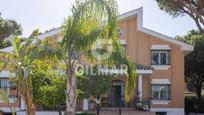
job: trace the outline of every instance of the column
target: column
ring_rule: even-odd
[[[83,102],[83,110],[86,111],[88,110],[88,99],[84,99]]]
[[[142,76],[143,75],[139,74],[138,79],[138,96],[141,97],[142,97]]]
[[[20,107],[21,110],[25,110],[26,109],[25,100],[24,102],[23,98],[21,98]],[[17,98],[16,97],[16,99],[17,99]]]

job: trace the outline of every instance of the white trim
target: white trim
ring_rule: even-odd
[[[139,74],[152,74],[154,72],[151,70],[137,70],[135,71]]]
[[[139,74],[138,81],[138,91],[139,97],[142,97],[142,76],[143,75]]]
[[[3,112],[10,113],[11,111],[9,107],[0,107],[0,108]],[[16,112],[20,110],[22,110],[18,107],[15,108],[16,110]],[[14,109],[14,108],[13,106],[12,109]]]
[[[86,111],[88,110],[88,99],[85,99],[84,97],[83,104],[83,110]]]
[[[46,38],[52,36],[61,32],[61,28],[59,27],[57,28],[56,28],[48,32],[46,32],[38,36],[37,38],[41,40]]]
[[[142,9],[142,7],[137,9],[121,14],[119,17],[119,20],[122,20],[129,17],[134,16],[135,16],[139,13],[140,13],[141,8]]]
[[[184,108],[151,108],[151,112],[167,112],[167,115],[184,115]]]
[[[168,46],[170,45],[152,45],[151,50],[170,50],[172,49]]]
[[[113,74],[118,74],[123,75],[124,73],[123,69],[101,69],[101,72]],[[141,74],[152,74],[153,72],[153,70],[140,70],[136,69],[136,73]]]
[[[151,84],[170,84],[172,83],[168,80],[170,79],[152,79]]]
[[[153,36],[158,39],[161,39],[166,41],[172,43],[181,47],[181,51],[186,51],[188,52],[193,51],[194,47],[191,45],[189,45],[183,42],[177,40],[173,38],[160,33],[154,31],[143,27],[143,9],[142,7],[137,9],[136,9],[123,14],[119,16],[119,19],[122,20],[128,17],[133,16],[137,16],[137,29],[140,31]]]
[[[177,40],[176,39],[162,34],[149,29],[143,28],[139,30],[141,31],[148,34],[153,36],[159,39],[165,40],[166,41],[172,43],[181,47],[181,51],[187,51],[187,52],[195,50],[194,49],[194,47],[192,46]]]
[[[26,105],[24,100],[22,99],[24,98],[21,98],[20,103],[20,107],[23,111],[24,110],[26,109]]]
[[[142,18],[143,16],[143,8],[140,8],[138,14],[137,12],[138,19],[137,24],[138,24],[137,28],[138,30],[150,35],[151,35],[159,39],[161,39],[177,45],[180,46],[181,46],[181,50],[184,51],[193,51],[194,47],[192,46],[177,40],[176,39],[165,35],[154,31],[143,27],[143,24],[141,20],[144,18]]]
[[[0,74],[0,78],[9,78],[10,74],[10,71],[1,71]]]
[[[152,104],[160,104],[162,105],[165,104],[163,105],[168,104],[171,102],[169,100],[163,101],[165,100],[152,100],[152,102],[151,100]]]
[[[168,70],[170,67],[170,65],[151,65],[152,68],[154,68],[154,70]]]
[[[12,53],[13,49],[13,47],[11,46],[4,48],[0,50],[2,52],[7,52]]]

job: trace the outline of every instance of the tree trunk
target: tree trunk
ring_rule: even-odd
[[[32,101],[32,97],[28,96],[27,95],[25,102],[26,100],[26,115],[35,115],[35,109]]]
[[[32,91],[32,81],[31,79],[23,81],[25,80],[21,79],[19,85],[20,83],[19,87],[20,95],[23,99],[25,101],[26,109],[26,115],[35,115],[35,108],[33,103],[33,99],[32,96],[33,98]]]
[[[76,77],[74,76],[74,72],[72,70],[74,69],[69,69],[67,72],[67,82],[66,97],[66,108],[65,115],[75,115],[76,104],[77,96],[77,90]]]

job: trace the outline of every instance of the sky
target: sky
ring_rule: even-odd
[[[14,19],[19,23],[22,25],[23,31],[23,35],[21,36],[25,37],[31,34],[33,30],[39,28],[41,32],[45,32],[47,30],[61,26],[65,18],[71,15],[71,6],[73,5],[74,1],[75,0],[0,0],[0,9],[1,15],[3,18],[10,19]],[[188,16],[174,18],[159,9],[155,0],[118,0],[119,11],[120,13],[121,14],[131,10],[143,7],[143,26],[147,28],[169,36],[175,37],[173,36],[177,35],[185,35],[189,30],[193,29],[197,29],[197,28],[193,20]]]

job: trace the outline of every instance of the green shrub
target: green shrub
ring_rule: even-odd
[[[204,113],[204,97],[200,98],[196,98],[195,96],[186,96],[185,99],[185,112],[188,113],[192,112],[197,113]]]

